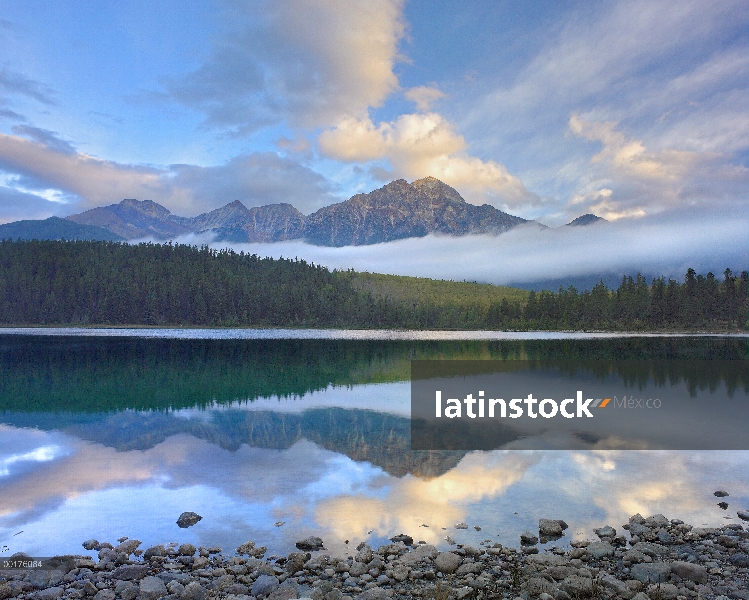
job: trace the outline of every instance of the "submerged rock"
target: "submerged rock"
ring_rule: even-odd
[[[182,512],[176,523],[181,528],[187,528],[194,525],[202,520],[202,516],[198,515],[196,512]]]

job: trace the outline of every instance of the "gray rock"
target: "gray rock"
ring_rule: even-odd
[[[737,512],[737,516],[742,520],[747,521],[749,521],[749,510],[742,510]]]
[[[471,563],[465,563],[461,564],[456,573],[459,576],[464,576],[470,573],[475,574],[480,574],[482,571],[483,563],[477,562]]]
[[[725,491],[720,490],[715,492],[714,491],[714,496],[722,498],[723,497],[728,497],[729,495],[730,494]]]
[[[268,600],[290,600],[298,598],[298,588],[296,584],[284,583],[274,590],[269,596]]]
[[[253,551],[255,547],[255,543],[252,541],[248,541],[236,548],[236,553],[240,555],[245,554],[249,554]]]
[[[404,565],[399,565],[393,569],[393,578],[400,582],[404,581],[408,576],[411,570],[410,568]]]
[[[149,567],[145,565],[132,564],[134,565],[122,565],[116,568],[112,573],[111,578],[119,580],[135,580],[143,578],[147,574]]]
[[[133,539],[131,540],[127,540],[119,545],[115,546],[114,551],[118,554],[123,553],[129,556],[131,554],[140,546],[141,542],[138,540]]]
[[[359,577],[367,572],[370,568],[364,562],[354,561],[348,569],[348,571],[352,577]]]
[[[647,589],[647,593],[650,598],[660,598],[663,600],[675,600],[678,594],[678,589],[675,585],[667,583],[651,584]]]
[[[542,577],[531,577],[528,581],[525,587],[528,594],[532,596],[539,596],[542,594],[553,594],[556,588],[550,581]]]
[[[545,553],[532,555],[526,558],[526,563],[541,565],[546,567],[555,566],[564,566],[568,565],[568,559],[562,556],[549,552],[543,552]]]
[[[421,545],[409,552],[402,555],[399,560],[403,564],[410,566],[422,561],[432,561],[438,554],[438,553],[434,545],[426,544],[425,545]]]
[[[65,575],[65,572],[57,570],[35,570],[30,570],[27,580],[30,585],[37,589],[42,589],[57,586],[62,580]]]
[[[268,595],[276,589],[279,585],[279,581],[275,576],[265,575],[261,575],[252,583],[251,594],[254,596],[264,596]]]
[[[373,587],[367,590],[366,590],[357,596],[357,600],[389,600],[389,596],[387,594],[385,590],[379,587]]]
[[[607,526],[594,530],[594,531],[599,538],[607,537],[612,538],[616,535],[616,530],[612,527],[607,525]]]
[[[638,542],[631,548],[634,550],[653,557],[668,554],[669,550],[666,546],[660,544],[648,542]]]
[[[645,525],[638,523],[633,522],[629,524],[629,532],[631,536],[640,536],[651,531],[650,528]]]
[[[145,551],[143,555],[145,559],[149,559],[155,556],[160,557],[166,556],[166,548],[162,545],[157,545],[149,548]]]
[[[571,596],[568,593],[561,589],[557,589],[553,594],[554,600],[571,600]]]
[[[5,600],[15,595],[12,589],[9,584],[5,583],[0,583],[0,600]]]
[[[409,535],[405,534],[400,534],[393,537],[389,540],[395,543],[402,542],[408,546],[413,545],[413,537]]]
[[[114,591],[110,589],[103,589],[95,593],[94,600],[115,600],[116,596]]]
[[[520,536],[521,543],[524,545],[534,545],[538,543],[539,539],[534,533],[529,531],[524,531]]]
[[[573,575],[564,579],[560,586],[561,589],[572,597],[577,598],[583,596],[589,596],[592,594],[593,586],[593,582],[592,578],[585,577],[577,575]]]
[[[166,584],[167,589],[169,593],[174,595],[181,596],[185,589],[185,586],[177,580],[172,580]]]
[[[208,591],[204,588],[197,582],[192,582],[185,586],[180,596],[182,600],[207,600],[208,596]]]
[[[141,600],[157,600],[168,594],[166,586],[163,580],[157,577],[151,576],[147,576],[140,581],[139,588],[140,588],[139,595]]]
[[[628,561],[635,564],[640,563],[645,561],[646,554],[633,549],[628,549],[623,556],[623,560]]]
[[[194,512],[189,511],[181,513],[181,514],[176,522],[180,528],[187,528],[192,526],[201,521],[203,517]]]
[[[645,519],[644,524],[650,527],[655,528],[667,527],[670,523],[668,519],[664,515],[660,514],[656,514]]]
[[[468,529],[468,525],[466,523],[462,522],[455,524],[455,529]]]
[[[632,566],[630,570],[630,576],[634,579],[638,580],[644,583],[662,583],[666,581],[671,572],[671,568],[670,564],[662,562],[654,562],[650,563],[641,563]]]
[[[308,551],[314,551],[322,549],[324,545],[322,539],[315,536],[311,536],[303,540],[297,541],[295,545],[298,549]]]
[[[630,600],[635,595],[635,591],[629,588],[624,582],[607,573],[602,574],[598,579],[598,584],[604,587],[614,591],[617,595],[626,600]]]
[[[651,600],[649,596],[643,592],[641,591],[634,596],[632,600]]]
[[[671,564],[671,571],[682,579],[686,579],[698,583],[707,583],[707,570],[703,565],[680,561],[676,561]]]
[[[189,543],[185,543],[180,545],[178,549],[178,554],[182,556],[192,556],[196,553],[196,549],[194,545]]]
[[[94,539],[90,539],[85,541],[84,541],[82,545],[86,550],[93,551],[98,551],[101,547],[98,541]]]
[[[662,544],[669,544],[673,543],[673,538],[669,532],[665,528],[661,528],[658,532],[657,537],[658,541]]]
[[[600,541],[591,543],[587,548],[588,553],[595,558],[601,558],[614,555],[614,547],[609,543]]]
[[[455,589],[455,596],[456,600],[463,600],[473,594],[474,591],[473,588],[466,586]]]
[[[557,537],[563,535],[563,529],[560,521],[556,520],[547,519],[541,518],[543,519],[539,519],[539,535],[546,537]]]
[[[373,552],[371,548],[368,544],[363,544],[357,547],[357,553],[355,556],[355,560],[365,563],[369,563],[373,557]]]
[[[729,562],[734,566],[740,568],[744,568],[749,567],[749,556],[745,553],[735,553],[728,558]]]
[[[37,600],[56,600],[62,596],[64,591],[63,587],[51,587],[37,592],[35,596]]]
[[[441,573],[451,574],[456,572],[462,562],[461,557],[454,553],[450,552],[443,552],[438,554],[434,561],[435,566]]]

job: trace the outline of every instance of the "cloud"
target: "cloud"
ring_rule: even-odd
[[[610,185],[618,192],[614,194],[610,188],[599,198],[589,192],[573,197],[570,204],[579,204],[584,197],[591,199],[590,210],[611,220],[627,216],[641,216],[675,206],[715,205],[715,201],[739,196],[749,181],[749,169],[741,165],[731,165],[720,153],[665,149],[649,151],[641,140],[628,137],[617,129],[617,123],[592,121],[583,118],[577,114],[572,114],[569,121],[570,130],[576,135],[585,139],[602,143],[603,149],[589,160],[592,166],[600,165],[604,176],[610,178]]]
[[[499,284],[526,284],[542,281],[629,274],[665,275],[681,280],[689,266],[701,273],[722,273],[726,266],[738,272],[749,268],[749,249],[745,229],[749,214],[748,209],[719,214],[706,209],[699,214],[687,214],[678,210],[636,220],[629,219],[580,227],[561,227],[557,229],[541,230],[534,226],[519,227],[498,236],[429,236],[373,245],[337,248],[313,246],[300,241],[271,244],[231,244],[234,249],[271,257],[298,257],[333,268],[452,280]],[[215,243],[214,247],[226,247],[226,243]]]
[[[26,219],[43,219],[61,214],[65,209],[65,205],[58,202],[48,200],[38,195],[21,191],[5,186],[0,186],[0,224]]]
[[[404,95],[409,100],[413,101],[416,105],[418,111],[423,112],[428,112],[431,108],[432,104],[446,95],[434,86],[417,86],[406,91]]]
[[[441,544],[444,533],[440,526],[450,526],[466,519],[472,504],[488,500],[495,501],[504,496],[509,488],[527,477],[528,471],[542,459],[539,453],[476,452],[466,455],[457,466],[444,475],[429,479],[410,477],[390,481],[383,497],[373,497],[369,494],[355,495],[338,495],[318,503],[314,519],[320,524],[325,524],[337,539],[366,539],[369,531],[374,530],[378,535],[387,536],[396,531],[418,532],[419,539],[431,544]],[[421,528],[421,524],[428,524],[429,528]],[[339,515],[347,515],[344,520]]]
[[[172,165],[166,168],[123,164],[99,159],[79,152],[47,130],[30,127],[18,127],[16,131],[35,138],[31,140],[22,137],[0,134],[0,169],[11,175],[12,186],[30,194],[58,190],[66,201],[76,205],[76,211],[118,202],[124,198],[153,199],[178,214],[194,215],[217,208],[236,199],[250,206],[288,201],[304,212],[310,212],[338,200],[323,177],[300,164],[272,153],[256,153],[238,156],[219,166]],[[39,210],[21,211],[22,207],[17,204],[11,213],[23,218],[35,218]]]
[[[513,158],[506,164],[539,194],[561,199],[592,192],[596,186],[613,188],[615,198],[628,197],[625,214],[640,207],[634,199],[637,195],[644,204],[657,205],[664,193],[672,196],[663,203],[701,201],[706,197],[731,196],[736,204],[744,201],[745,195],[738,192],[734,176],[748,147],[749,118],[745,109],[749,96],[746,84],[749,67],[746,39],[747,14],[739,0],[716,4],[709,0],[689,0],[676,7],[671,3],[637,0],[604,4],[592,11],[570,10],[555,27],[532,31],[536,52],[519,57],[519,67],[492,80],[492,67],[487,64],[483,81],[467,88],[461,82],[464,108],[455,117],[473,147],[485,154],[500,152]],[[610,140],[612,152],[600,157],[618,168],[618,178],[592,182],[599,173],[588,168],[589,149],[580,137],[566,136],[570,114],[583,115],[587,123],[615,123],[628,133],[623,141]],[[675,195],[662,182],[669,177],[679,190]],[[699,164],[700,178],[695,178],[690,165]]]
[[[48,106],[55,105],[54,97],[55,93],[51,88],[22,74],[3,68],[0,71],[0,88],[7,93],[20,95],[28,97]]]
[[[188,191],[196,203],[198,198],[203,208],[220,206],[239,198],[247,207],[284,202],[293,204],[301,212],[308,214],[324,206],[340,201],[333,193],[331,186],[323,176],[292,160],[280,157],[272,152],[257,153],[234,157],[222,165],[209,167],[190,165],[170,165],[171,186]]]
[[[380,106],[388,95],[398,89],[398,80],[392,69],[399,58],[398,45],[406,31],[402,16],[403,0],[297,0],[289,2],[266,1],[225,2],[221,14],[224,31],[214,42],[208,59],[195,71],[168,83],[168,90],[176,101],[206,114],[206,125],[213,128],[228,129],[237,134],[250,132],[266,124],[288,122],[294,127],[312,128],[331,124],[343,115],[365,116],[369,107]]]
[[[68,154],[73,154],[77,150],[68,142],[59,138],[55,132],[35,127],[24,125],[17,125],[12,127],[12,131],[17,135],[26,137],[43,145],[48,149]]]
[[[489,203],[504,208],[524,206],[538,202],[538,198],[529,192],[518,178],[510,174],[504,166],[492,160],[483,161],[466,153],[467,145],[463,137],[456,132],[453,125],[436,112],[403,114],[392,122],[386,122],[376,125],[368,118],[361,119],[345,118],[334,128],[323,132],[319,138],[320,149],[326,156],[346,162],[365,162],[386,159],[392,167],[392,176],[416,179],[431,175],[459,189],[468,201],[478,204]]]

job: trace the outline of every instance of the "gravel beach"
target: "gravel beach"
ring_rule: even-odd
[[[82,544],[88,554],[60,556],[47,561],[44,569],[0,569],[0,600],[82,600],[209,600],[285,600],[296,598],[327,600],[406,598],[432,598],[443,599],[490,598],[556,600],[577,600],[583,598],[638,600],[749,600],[749,529],[737,523],[717,528],[699,528],[658,514],[645,518],[637,514],[622,526],[603,525],[590,540],[556,546],[568,525],[561,519],[540,519],[538,531],[524,531],[516,549],[485,541],[475,547],[457,544],[444,553],[405,534],[394,536],[389,544],[374,548],[362,543],[346,557],[330,556],[320,538],[312,537],[297,542],[298,551],[285,556],[266,556],[266,548],[249,541],[231,552],[185,544],[141,548],[140,541],[123,538],[117,545],[90,539]],[[24,555],[18,554],[0,560],[24,560]],[[739,518],[749,520],[747,512],[739,511]]]

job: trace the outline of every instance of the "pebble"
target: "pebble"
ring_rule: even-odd
[[[98,562],[90,556],[55,557],[55,571],[0,571],[0,600],[210,600],[288,600],[301,597],[316,600],[387,600],[398,598],[483,598],[567,600],[592,596],[614,600],[749,600],[749,531],[736,523],[716,528],[696,527],[658,515],[646,518],[635,514],[625,526],[631,537],[618,536],[611,525],[594,530],[602,541],[572,540],[571,549],[557,548],[541,552],[535,544],[509,549],[486,541],[476,548],[464,544],[445,553],[426,543],[412,548],[407,534],[400,534],[375,551],[364,542],[346,559],[325,555],[322,540],[313,536],[297,543],[310,548],[281,557],[262,558],[266,549],[249,542],[237,548],[237,556],[219,555],[220,549],[195,548],[192,544],[153,546],[140,555],[139,541],[126,539],[117,546],[87,539],[85,549],[99,554]]]

